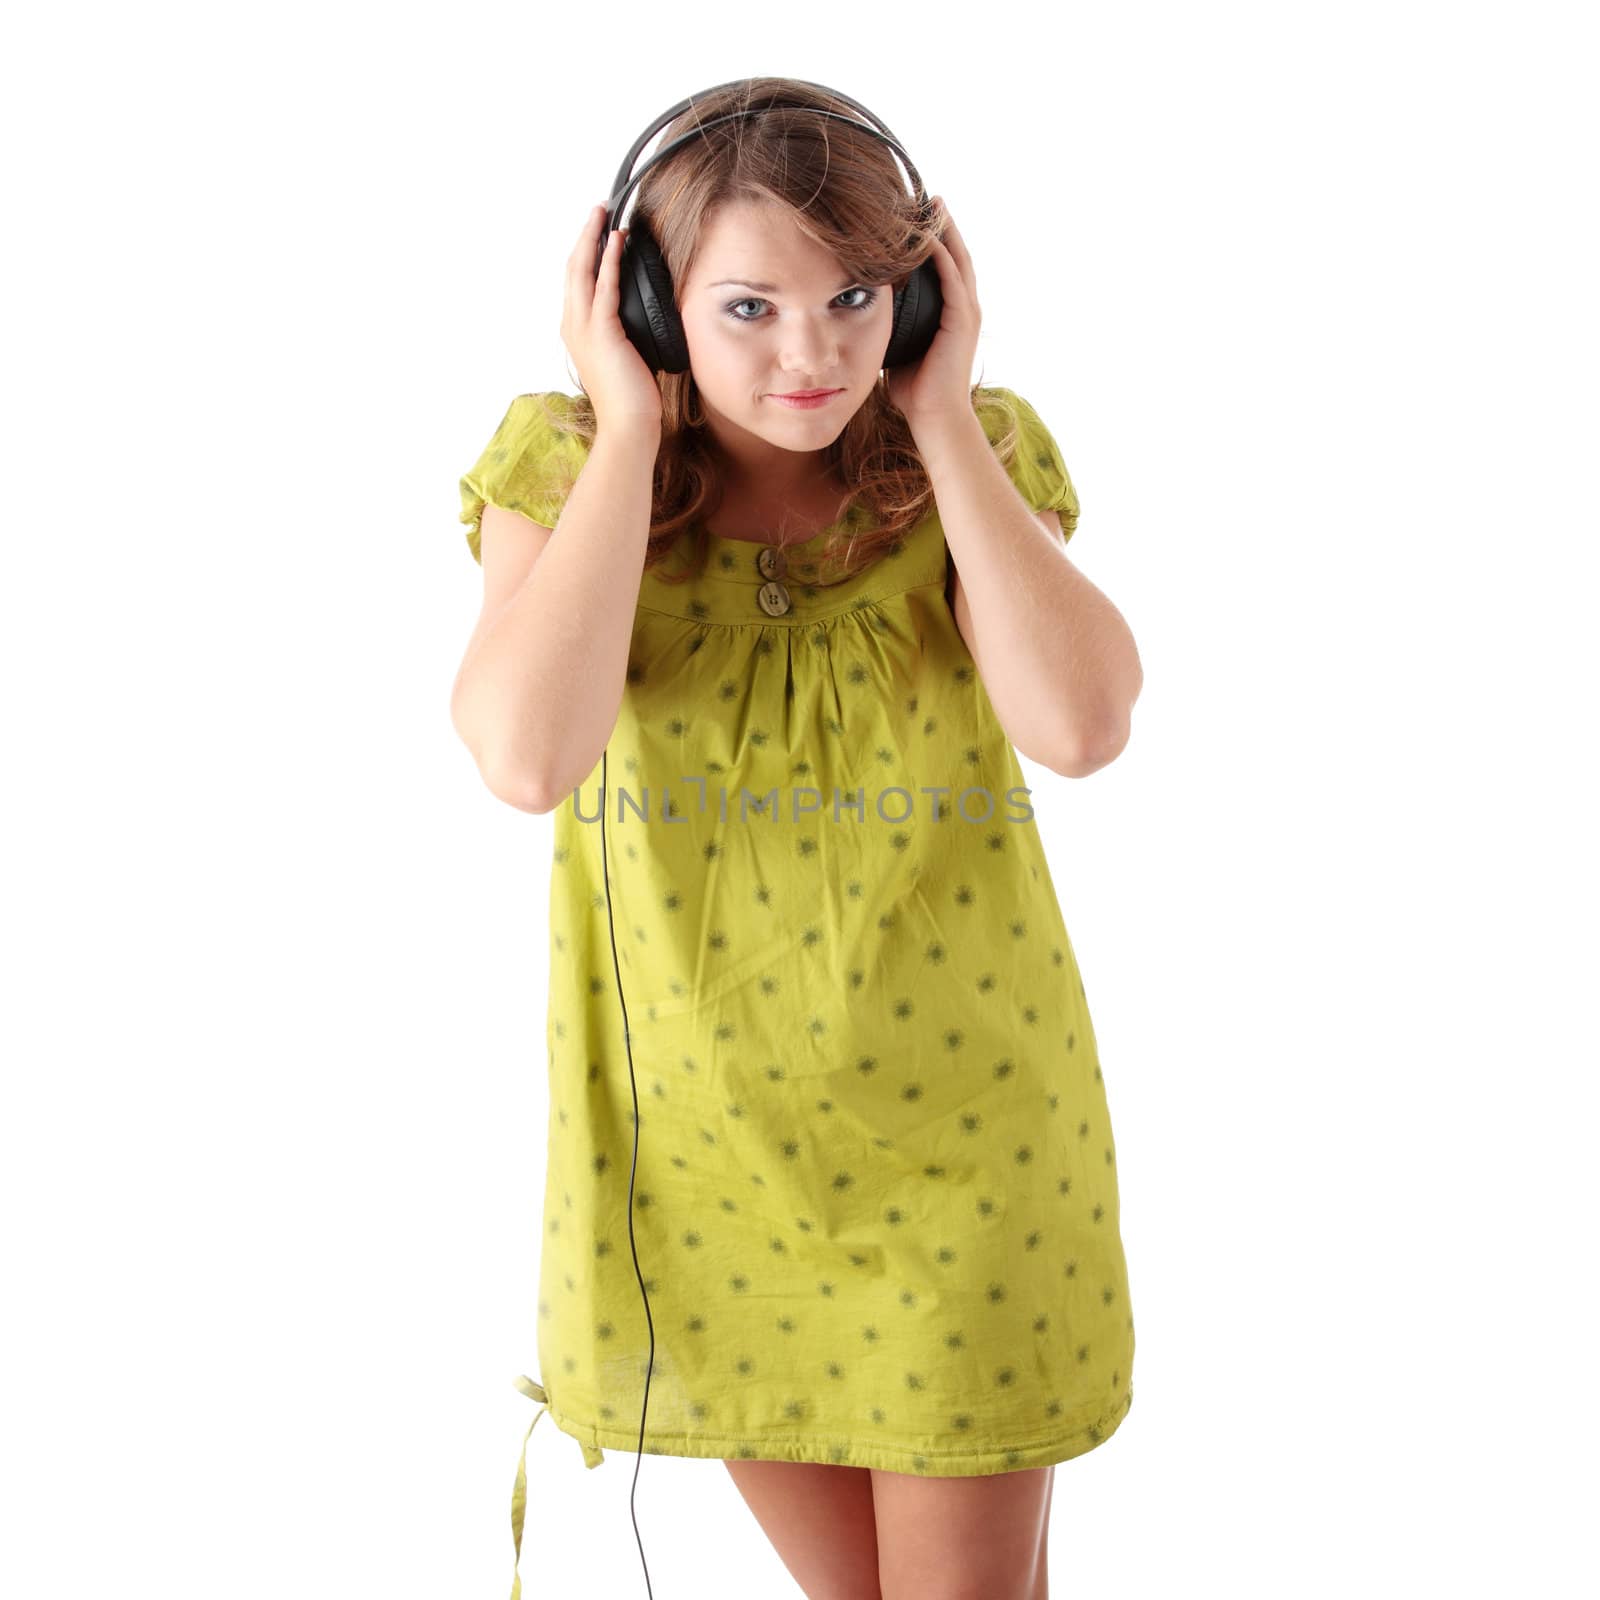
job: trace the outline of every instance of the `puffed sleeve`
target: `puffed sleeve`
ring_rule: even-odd
[[[1015,425],[1015,445],[1006,464],[1008,473],[1027,504],[1036,512],[1053,509],[1059,513],[1064,543],[1070,540],[1078,522],[1079,504],[1076,491],[1055,440],[1031,404],[1012,390],[998,387],[980,388],[976,408],[991,444],[995,444]]]
[[[466,526],[466,539],[473,558],[481,564],[481,515],[486,502],[517,512],[542,525],[553,528],[587,454],[586,442],[555,427],[550,415],[563,416],[572,397],[556,392],[522,394],[514,398],[473,468],[459,480],[460,522]]]

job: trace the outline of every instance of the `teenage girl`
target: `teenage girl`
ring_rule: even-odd
[[[1079,505],[1054,439],[1020,395],[970,383],[981,318],[973,257],[947,209],[914,204],[882,143],[805,111],[828,96],[793,80],[760,78],[700,104],[666,138],[733,105],[783,106],[712,131],[649,171],[630,219],[662,248],[691,358],[687,373],[652,372],[618,320],[622,229],[601,242],[605,206],[589,211],[568,258],[561,329],[581,390],[518,396],[462,486],[463,520],[484,572],[484,603],[453,690],[452,719],[492,793],[524,811],[555,814],[549,1007],[551,1116],[540,1290],[541,1397],[593,1466],[609,1448],[719,1459],[810,1600],[1039,1600],[1047,1594],[1047,1530],[1055,1467],[1108,1439],[1130,1407],[1133,1336],[1104,1082],[1079,972],[1021,784],[1017,751],[1071,778],[1100,770],[1124,748],[1142,675],[1134,641],[1119,611],[1065,554]],[[895,288],[931,256],[944,296],[937,338],[915,365],[883,370]]]

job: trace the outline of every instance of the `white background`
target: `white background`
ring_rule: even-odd
[[[1030,397],[1061,444],[1084,504],[1070,556],[1129,618],[1147,674],[1127,752],[1087,781],[1027,769],[1095,1020],[1114,1125],[1138,1347],[1133,1408],[1114,1440],[1057,1469],[1050,1570],[1060,1596],[1593,1593],[1594,1220],[1596,312],[1593,65],[1572,7],[1390,4],[1147,6],[948,12],[682,9],[650,18],[546,6],[189,8],[92,6],[14,25],[6,57],[5,575],[7,1003],[0,1171],[5,1209],[4,1588],[18,1594],[503,1596],[511,1587],[510,1486],[529,1416],[543,1173],[545,901],[552,820],[497,803],[449,726],[448,692],[480,598],[456,490],[515,393],[573,386],[558,329],[565,258],[636,134],[677,98],[758,71],[817,79],[865,101],[895,130],[973,251],[985,316],[980,375]],[[629,1498],[659,1598],[797,1594],[720,1463],[648,1456],[611,1452],[597,1471],[546,1417],[531,1438],[527,1596],[645,1594]]]

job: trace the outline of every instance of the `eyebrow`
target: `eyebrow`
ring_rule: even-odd
[[[720,280],[707,286],[712,287],[732,286],[748,288],[761,293],[777,293],[782,292],[779,286],[769,283],[740,280]],[[847,279],[839,288],[838,292],[857,286],[857,279]]]

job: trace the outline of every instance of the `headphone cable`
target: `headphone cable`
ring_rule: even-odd
[[[637,1087],[631,1050],[631,1038],[620,970],[610,892],[606,818],[610,795],[608,781],[607,752],[603,750],[601,766],[601,853],[612,954],[633,1098],[634,1143],[628,1202],[629,1235],[637,1277],[643,1298],[650,1339],[650,1353],[645,1378],[644,1397],[641,1411],[640,1440],[630,1498],[630,1512],[644,1570],[647,1594],[654,1599],[634,1508],[634,1497],[642,1458],[650,1379],[653,1368],[655,1341],[648,1296],[640,1269],[633,1224],[635,1179],[637,1168],[640,1120]]]

